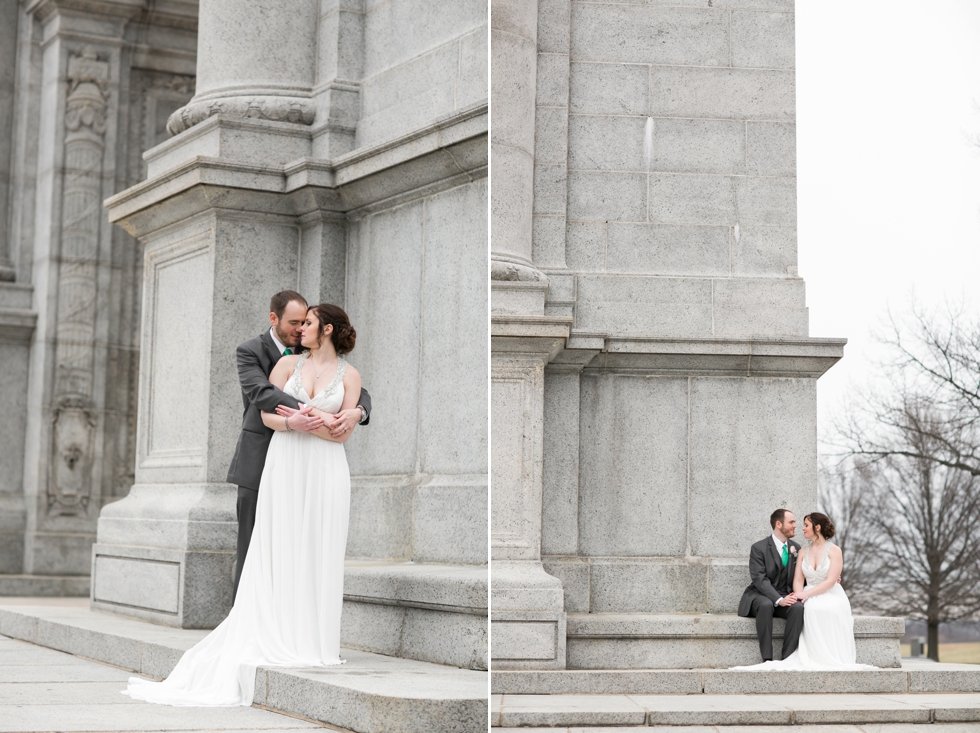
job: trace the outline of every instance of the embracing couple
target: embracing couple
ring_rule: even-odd
[[[738,616],[755,618],[763,664],[734,669],[751,670],[841,670],[874,669],[871,665],[856,664],[856,650],[853,633],[853,619],[848,598],[839,581],[843,565],[842,550],[827,541],[835,534],[833,523],[825,514],[814,512],[804,516],[803,536],[810,544],[805,549],[792,540],[796,532],[796,519],[792,512],[778,508],[770,517],[772,535],[752,545],[749,560],[750,584],[745,590],[739,603]],[[781,660],[775,660],[773,653],[773,617],[786,619]]]
[[[226,619],[199,643],[185,653],[167,680],[158,683],[133,677],[125,693],[136,699],[181,706],[228,706],[252,704],[256,666],[321,666],[339,664],[344,565],[350,505],[350,479],[344,446],[356,424],[368,424],[370,401],[357,372],[344,358],[354,347],[356,335],[344,310],[332,304],[309,306],[299,293],[285,290],[273,296],[270,305],[271,329],[237,347],[237,359],[244,406],[243,427],[227,480],[238,485],[239,532],[234,605]]]

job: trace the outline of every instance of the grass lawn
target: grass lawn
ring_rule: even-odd
[[[940,661],[946,663],[959,663],[980,664],[980,642],[970,642],[968,643],[940,643],[939,648],[939,653]],[[910,645],[906,644],[901,644],[902,656],[906,657],[910,655]]]

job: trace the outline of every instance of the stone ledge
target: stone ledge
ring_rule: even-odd
[[[53,576],[31,575],[0,575],[0,598],[5,597],[68,597],[77,598],[88,597],[90,593],[90,576]]]
[[[710,669],[680,670],[547,670],[493,671],[491,675],[491,690],[493,694],[551,695],[570,694],[802,694],[816,689],[824,693],[939,693],[980,692],[980,665],[939,664],[917,665],[913,662],[900,669],[838,672],[757,672]]]
[[[778,377],[799,377],[818,378],[842,358],[846,339],[810,338],[668,338],[638,335],[634,336],[578,332],[573,330],[569,339],[569,348],[602,349],[585,368],[589,370],[650,374],[682,374],[717,376]]]
[[[484,566],[448,565],[406,562],[400,563],[366,560],[346,560],[345,565],[345,601],[392,605],[486,616],[488,599],[488,569]]]
[[[259,668],[256,673],[255,704],[288,714],[301,716],[362,733],[481,733],[487,729],[487,677],[485,673],[343,649],[347,664],[329,668],[307,669]],[[170,628],[77,607],[31,606],[0,606],[0,634],[131,670],[144,675],[161,678],[170,673],[182,654],[208,632]]]
[[[568,645],[567,668],[572,669],[607,670],[612,669],[726,669],[734,666],[754,664],[760,661],[758,643],[753,620],[732,615],[585,614],[570,613],[567,622]],[[855,617],[855,636],[858,662],[885,668],[898,668],[900,664],[900,639],[904,632],[904,620],[873,617]],[[784,622],[776,618],[774,625],[774,652],[778,655],[781,650]]]
[[[687,726],[840,724],[871,724],[886,723],[925,724],[940,722],[975,722],[980,720],[980,695],[962,693],[937,695],[884,694],[868,695],[785,694],[779,695],[660,695],[503,695],[491,701],[491,725],[495,727],[593,726]]]
[[[486,566],[465,566],[348,560],[345,564],[345,597],[341,634],[342,642],[346,647],[410,659],[479,670],[488,669],[488,637],[487,620],[488,572]]]
[[[691,615],[627,614],[594,614],[568,613],[568,635],[572,637],[593,638],[616,637],[643,638],[746,638],[757,639],[754,619],[730,615],[711,614]],[[855,637],[901,637],[904,633],[904,618],[855,616]],[[780,619],[774,619],[774,638],[782,638],[785,622]]]

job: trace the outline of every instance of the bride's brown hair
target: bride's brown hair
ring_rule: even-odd
[[[334,327],[330,338],[338,355],[346,354],[354,349],[356,338],[356,332],[352,326],[345,311],[338,306],[326,303],[310,306],[309,310],[314,312],[319,322],[317,337],[317,342],[321,341],[325,328],[329,324]]]
[[[806,515],[804,519],[809,519],[815,532],[819,526],[819,533],[826,539],[831,539],[835,534],[835,526],[826,514],[814,512]]]

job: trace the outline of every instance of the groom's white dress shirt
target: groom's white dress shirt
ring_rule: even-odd
[[[277,338],[274,326],[270,328],[269,332],[271,337],[279,351],[281,356],[287,347]]]

